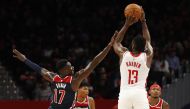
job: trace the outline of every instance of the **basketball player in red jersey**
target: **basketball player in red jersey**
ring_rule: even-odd
[[[82,82],[76,94],[76,98],[74,104],[73,109],[95,109],[95,103],[93,98],[88,96],[89,92],[89,84],[88,84],[84,82]]]
[[[15,49],[13,49],[13,56],[22,62],[23,62],[32,69],[36,72],[42,75],[43,78],[50,82],[52,90],[52,96],[53,94],[52,101],[52,102],[49,108],[50,109],[70,109],[73,103],[75,95],[75,91],[77,91],[82,81],[90,75],[90,74],[101,61],[103,60],[110,50],[111,49],[115,39],[115,37],[117,34],[117,32],[116,31],[108,45],[104,48],[104,50],[99,53],[85,68],[78,71],[77,74],[78,74],[77,77],[74,77],[73,74],[74,70],[73,67],[69,61],[65,59],[62,59],[57,62],[56,66],[58,70],[58,72],[56,73],[46,70],[48,69],[43,68],[26,58],[26,56],[22,54],[22,53]]]
[[[131,44],[132,48],[130,52],[127,48],[123,47],[121,43],[128,28],[133,24],[139,20],[134,17],[127,17],[124,25],[120,31],[119,32],[114,44],[114,49],[115,53],[119,56],[120,60],[120,69],[121,81],[119,97],[118,104],[118,109],[149,109],[149,105],[147,97],[146,84],[146,79],[147,79],[151,64],[153,56],[153,49],[151,45],[151,40],[148,28],[146,24],[145,14],[144,13],[143,8],[142,11],[141,21],[142,25],[142,31],[143,35],[134,37]]]
[[[160,99],[161,93],[161,88],[158,84],[154,83],[154,84],[150,86],[149,92],[150,96],[147,98],[149,99],[150,109],[169,109],[169,104],[161,98]]]

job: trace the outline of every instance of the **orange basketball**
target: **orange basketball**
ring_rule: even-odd
[[[135,4],[130,4],[126,6],[124,12],[125,17],[129,16],[133,16],[137,18],[137,20],[140,18],[142,13],[141,8],[139,5]]]

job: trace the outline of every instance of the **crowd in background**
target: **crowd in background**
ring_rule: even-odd
[[[123,13],[123,9],[131,2],[124,2],[115,0],[98,0],[94,1],[82,0],[78,1],[66,0],[16,0],[8,1],[4,0],[0,5],[0,27],[2,28],[0,34],[0,62],[10,71],[10,75],[23,92],[25,99],[47,100],[51,92],[49,85],[41,76],[35,73],[22,63],[12,58],[12,47],[16,48],[25,54],[29,59],[50,70],[56,72],[55,65],[56,61],[62,58],[66,58],[71,61],[75,67],[75,71],[85,67],[93,58],[99,52],[107,45],[115,30],[119,30],[125,21]],[[143,6],[146,13],[147,23],[148,24],[152,39],[152,44],[154,48],[154,57],[150,73],[148,79],[148,85],[154,82],[158,83],[162,86],[172,83],[183,77],[189,71],[190,51],[190,33],[188,29],[190,16],[190,11],[187,0],[176,1],[171,3],[171,1],[165,1],[164,3],[159,0],[152,1],[146,1],[138,3]],[[119,90],[120,80],[118,57],[114,53],[112,49],[111,51],[105,59],[94,71],[87,80],[91,85],[92,95],[97,98],[117,98]],[[141,25],[139,21],[129,29],[123,43],[126,46],[130,48],[130,41],[135,36],[141,34]]]

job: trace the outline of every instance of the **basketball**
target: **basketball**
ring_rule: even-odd
[[[139,5],[132,3],[134,4],[130,4],[125,7],[124,13],[125,17],[129,16],[133,16],[138,20],[141,16],[142,10],[141,12],[141,7]]]

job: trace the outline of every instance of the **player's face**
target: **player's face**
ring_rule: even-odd
[[[72,74],[74,71],[74,67],[70,64],[59,70],[59,72],[60,72],[64,75],[72,75]]]
[[[156,87],[154,89],[153,87],[150,91],[150,93],[151,97],[156,98],[160,97],[161,93],[161,89]]]
[[[80,97],[84,97],[88,96],[89,92],[89,88],[86,86],[82,86],[84,87],[79,88],[78,93]]]

